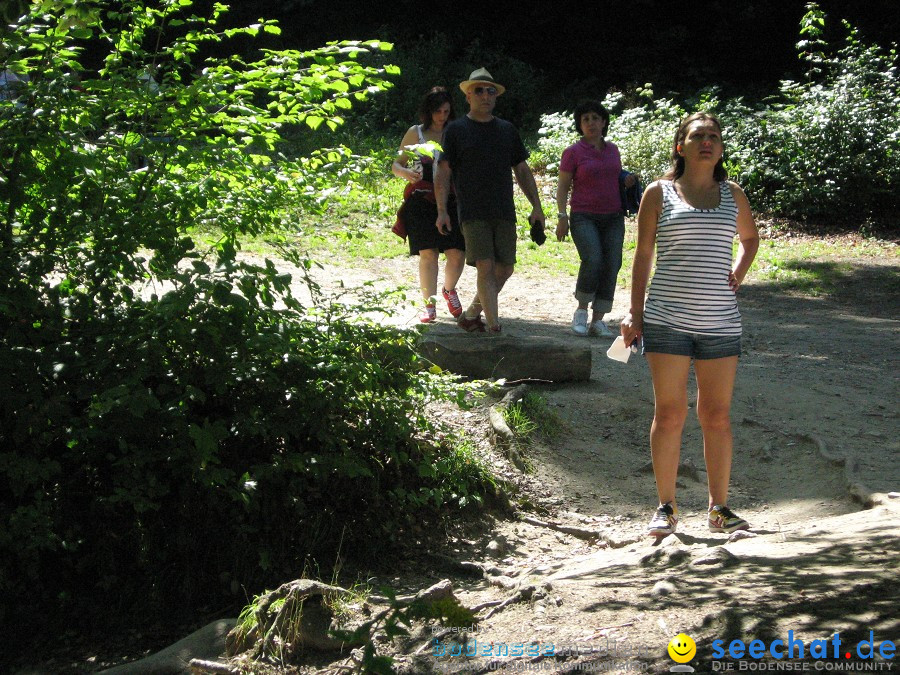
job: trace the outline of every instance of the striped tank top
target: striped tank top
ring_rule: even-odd
[[[741,335],[741,319],[735,296],[728,283],[732,265],[734,240],[738,210],[727,180],[720,182],[720,204],[715,209],[697,209],[682,201],[671,181],[660,181],[663,193],[663,208],[657,224],[657,261],[644,311],[644,322],[663,325],[679,331],[712,335]]]

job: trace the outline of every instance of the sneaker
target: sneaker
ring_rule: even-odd
[[[673,533],[676,531],[678,521],[676,509],[671,501],[666,503],[659,505],[647,528],[647,536],[663,537]]]
[[[426,305],[422,313],[419,318],[420,323],[430,323],[436,321],[436,308],[434,304]]]
[[[710,532],[725,533],[730,533],[739,530],[747,530],[751,527],[748,522],[738,516],[725,505],[715,505],[709,510],[708,517],[708,524]]]
[[[453,317],[459,317],[462,313],[463,309],[457,293],[455,289],[449,291],[442,288],[442,294],[447,303],[449,311]]]
[[[457,325],[464,330],[468,332],[486,332],[486,326],[480,316],[480,315],[473,318],[468,318],[465,314],[461,314],[457,319]]]
[[[591,336],[595,336],[607,338],[612,337],[616,337],[617,334],[612,331],[602,320],[597,320],[592,323],[590,327],[589,333]]]
[[[499,323],[497,325],[490,327],[487,328],[487,332],[495,334],[497,334],[501,333],[502,327]]]
[[[574,314],[572,322],[572,331],[578,335],[587,335],[588,333],[587,321],[588,313],[586,309],[577,309]]]

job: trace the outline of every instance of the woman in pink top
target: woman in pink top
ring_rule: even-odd
[[[575,128],[583,138],[564,151],[561,159],[557,191],[558,219],[556,234],[559,242],[565,238],[570,228],[581,262],[574,295],[578,304],[572,323],[572,331],[579,335],[615,336],[602,319],[612,308],[617,276],[621,266],[625,227],[619,179],[622,168],[618,147],[604,139],[609,123],[609,112],[598,101],[587,101],[578,105],[574,112]],[[629,174],[625,180],[625,187],[632,186],[637,178]],[[571,188],[571,219],[567,211],[567,198]],[[588,304],[593,308],[590,327],[588,323]]]

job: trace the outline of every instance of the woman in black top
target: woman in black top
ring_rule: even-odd
[[[455,202],[449,210],[454,218],[454,226],[448,234],[441,234],[435,226],[437,215],[433,186],[433,158],[423,153],[415,153],[415,159],[410,160],[410,149],[414,152],[417,145],[440,142],[445,125],[455,117],[450,93],[444,87],[435,87],[425,95],[420,106],[420,124],[410,127],[402,139],[398,156],[391,166],[393,174],[410,182],[404,192],[405,199],[400,216],[409,238],[410,255],[419,255],[419,281],[425,305],[419,321],[429,323],[435,320],[439,253],[445,253],[444,279],[442,294],[452,315],[457,318],[463,310],[456,292],[456,285],[463,271],[465,246],[461,228],[455,220],[456,212]]]

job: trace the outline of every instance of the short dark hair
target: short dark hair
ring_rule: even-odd
[[[440,108],[445,103],[450,103],[450,112],[449,119],[455,119],[455,114],[452,97],[448,90],[444,87],[436,86],[429,91],[423,98],[419,107],[419,116],[423,129],[429,129],[432,123],[432,114]]]
[[[672,147],[671,160],[672,164],[670,168],[662,178],[668,180],[674,180],[683,175],[685,168],[685,162],[678,149],[685,141],[689,126],[695,121],[709,121],[715,124],[721,135],[722,129],[721,122],[714,114],[700,111],[692,114],[682,120],[675,133]],[[713,176],[714,180],[719,181],[727,180],[728,176],[724,166],[724,154],[714,167]]]
[[[610,115],[607,109],[597,100],[585,100],[578,104],[574,112],[574,119],[576,131],[580,134],[583,134],[581,127],[581,117],[588,112],[594,112],[601,116],[607,122],[603,132],[604,138],[609,128]]]

